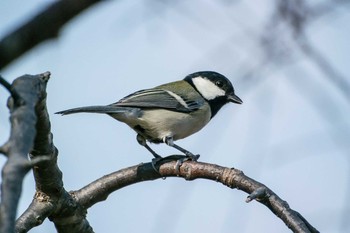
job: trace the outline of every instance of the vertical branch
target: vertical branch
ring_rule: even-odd
[[[33,146],[35,138],[37,118],[35,108],[37,104],[46,94],[46,84],[50,76],[50,72],[48,72],[34,76],[30,75],[22,76],[15,80],[11,87],[12,91],[19,94],[17,98],[9,97],[8,104],[11,114],[10,118],[11,124],[11,131],[9,140],[6,142],[1,151],[6,154],[8,158],[2,170],[1,196],[0,211],[0,232],[5,233],[14,232],[14,227],[18,203],[22,190],[22,185],[24,177],[31,168],[32,164],[27,157]],[[18,102],[18,97],[22,100]]]
[[[62,173],[57,164],[58,151],[53,142],[53,136],[51,132],[51,126],[49,116],[46,105],[46,93],[43,93],[35,106],[35,114],[37,119],[34,125],[36,132],[30,152],[31,161],[35,164],[33,170],[36,186],[36,192],[33,201],[27,209],[19,218],[16,222],[15,232],[26,232],[34,227],[40,225],[47,217],[53,222],[58,232],[63,233],[67,232],[72,233],[77,232],[84,232],[89,233],[94,232],[86,219],[86,210],[74,201],[71,195],[64,189],[62,177]]]

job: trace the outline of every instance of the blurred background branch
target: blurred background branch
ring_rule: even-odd
[[[80,13],[99,1],[97,0],[88,0],[84,1],[74,0],[63,0],[61,1],[57,1],[52,4],[26,23],[0,40],[0,70],[29,50],[33,48],[37,45],[49,39],[57,38],[60,30],[65,24]]]

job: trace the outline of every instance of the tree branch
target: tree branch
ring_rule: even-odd
[[[45,40],[56,38],[63,25],[76,16],[84,10],[96,3],[100,0],[87,0],[83,1],[77,0],[63,0],[61,1],[56,1],[37,15],[31,20],[13,32],[3,38],[0,42],[0,70],[6,66],[11,62],[26,52]]]
[[[45,73],[33,76],[31,75],[25,75],[16,79],[10,87],[12,91],[18,94],[20,101],[16,101],[14,97],[9,98],[8,104],[11,114],[10,118],[11,122],[11,132],[9,140],[1,147],[1,151],[7,155],[8,159],[3,169],[1,189],[0,220],[0,232],[5,233],[15,232],[15,220],[18,202],[22,191],[22,184],[25,174],[33,167],[34,175],[36,183],[36,193],[33,201],[28,208],[16,222],[16,232],[26,232],[32,228],[42,223],[47,217],[54,222],[58,232],[84,232],[91,233],[92,229],[86,219],[86,210],[82,208],[77,204],[63,187],[62,174],[57,165],[57,158],[58,152],[53,143],[48,112],[46,106],[46,84],[50,76],[49,71]],[[30,152],[31,161],[27,157]]]
[[[47,72],[36,76],[29,75],[25,75],[18,78],[12,83],[11,90],[19,94],[19,98],[26,101],[16,101],[13,96],[9,98],[8,104],[11,114],[10,120],[11,122],[11,132],[9,140],[5,144],[3,152],[7,155],[8,158],[2,170],[1,196],[0,211],[0,232],[5,233],[14,232],[14,225],[18,203],[22,190],[22,183],[25,175],[30,169],[30,163],[28,160],[27,156],[33,146],[36,130],[35,126],[37,119],[35,111],[35,107],[39,101],[45,98],[46,94],[45,90],[47,81],[51,73]]]
[[[37,132],[34,140],[34,145],[30,152],[31,163],[34,164],[33,170],[36,186],[36,193],[32,202],[25,212],[19,218],[16,222],[16,232],[27,232],[32,228],[41,224],[47,218],[53,221],[58,232],[68,232],[72,233],[84,232],[89,233],[93,231],[86,219],[86,210],[80,207],[72,198],[64,188],[62,178],[62,173],[57,164],[58,151],[53,142],[53,137],[51,130],[50,120],[46,106],[46,92],[44,96],[35,107],[37,119],[35,126]]]
[[[242,171],[232,168],[222,167],[217,165],[198,162],[193,162],[189,161],[184,163],[180,168],[179,174],[175,167],[177,162],[173,161],[162,164],[159,169],[159,173],[155,172],[151,163],[142,164],[120,170],[105,176],[93,182],[79,190],[70,193],[79,204],[85,208],[88,208],[97,203],[106,199],[108,195],[117,190],[122,188],[139,182],[157,179],[164,177],[182,177],[188,180],[194,180],[199,178],[206,179],[222,183],[230,188],[236,188],[249,194],[247,201],[256,200],[266,206],[277,216],[294,232],[302,233],[309,232],[319,232],[310,224],[297,212],[291,209],[286,201],[277,196],[274,192],[264,185],[244,175]]]
[[[11,93],[12,92],[11,88],[11,84],[9,84],[0,74],[0,84]]]
[[[16,104],[17,105],[19,106],[24,104],[23,101],[16,91],[12,88],[10,83],[8,83],[0,74],[0,83],[7,91],[8,89],[8,91],[13,99],[13,100]]]
[[[44,194],[39,192],[38,191],[35,195],[34,199],[28,208],[21,216],[16,222],[16,232],[18,233],[22,233],[27,232],[34,227],[42,224],[45,219],[52,214],[56,206],[54,202],[50,201],[50,198]]]

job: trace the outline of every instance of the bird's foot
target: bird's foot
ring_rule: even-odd
[[[172,161],[176,161],[176,163],[174,167],[178,175],[180,172],[180,168],[184,161],[197,161],[200,156],[199,154],[195,155],[194,155],[191,153],[186,153],[186,155],[172,155],[164,157],[156,157],[152,159],[152,167],[159,175],[159,169],[160,163],[164,162],[163,163]]]
[[[151,163],[152,167],[154,170],[155,171],[159,174],[160,174],[159,171],[159,166],[157,170],[157,164],[159,164],[164,158],[160,156],[158,157],[156,157],[152,159]]]
[[[196,161],[198,160],[200,156],[199,154],[195,155],[194,155],[191,153],[187,153],[186,155],[181,158],[177,159],[177,161],[174,168],[175,168],[177,174],[181,173],[180,172],[180,168],[183,163],[183,162],[188,161]]]
[[[165,163],[171,161],[178,160],[180,156],[181,157],[186,157],[182,155],[171,155],[169,156],[164,157],[158,156],[152,159],[151,165],[152,163],[152,167],[159,175],[159,166],[162,164],[160,163]]]

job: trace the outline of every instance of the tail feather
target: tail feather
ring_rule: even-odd
[[[80,113],[84,112],[87,113],[117,113],[124,112],[126,108],[111,106],[106,105],[108,106],[94,106],[80,107],[66,110],[57,112],[55,114],[67,115],[69,114]]]

